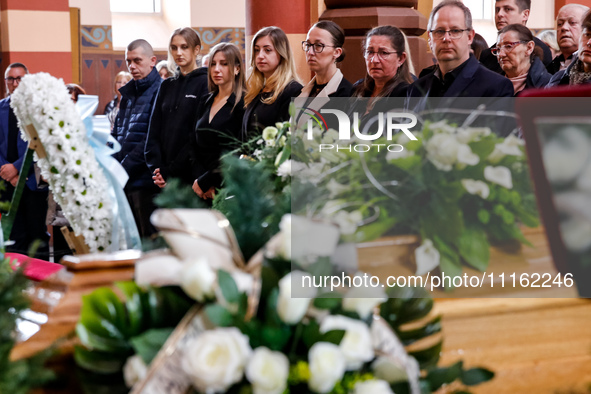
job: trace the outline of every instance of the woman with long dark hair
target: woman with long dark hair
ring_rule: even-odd
[[[201,46],[201,41],[197,33],[191,28],[186,27],[174,31],[171,37],[169,47],[169,55],[178,67],[176,75],[163,81],[154,105],[151,117],[145,149],[145,156],[146,162],[153,174],[154,183],[162,189],[168,180],[172,178],[179,178],[183,183],[191,185],[193,180],[190,163],[191,152],[190,145],[191,138],[197,120],[197,116],[201,99],[208,94],[207,81],[207,68],[198,68],[196,62]]]

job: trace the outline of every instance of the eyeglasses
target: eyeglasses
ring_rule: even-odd
[[[20,77],[7,77],[6,76],[5,81],[11,84],[13,84],[15,82],[20,83],[22,78]]]
[[[323,52],[324,48],[327,47],[331,47],[335,48],[336,46],[327,45],[320,43],[315,43],[313,44],[307,41],[302,41],[302,48],[304,52],[308,52],[310,47],[312,47],[314,52],[315,53],[319,53]]]
[[[430,32],[435,39],[440,40],[444,38],[447,33],[449,33],[449,37],[453,40],[458,39],[462,36],[464,31],[469,31],[472,29],[454,29],[448,30],[438,29],[436,30],[430,30]]]
[[[365,52],[364,50],[364,56],[368,61],[376,56],[381,60],[386,60],[390,57],[389,56],[398,52],[394,51],[390,52],[382,50],[375,52],[370,50],[366,50]]]
[[[530,41],[520,40],[522,41],[508,42],[501,45],[498,45],[492,48],[491,49],[491,53],[496,56],[500,56],[501,50],[505,50],[505,53],[510,53],[517,45],[521,44],[525,44],[529,42]]]

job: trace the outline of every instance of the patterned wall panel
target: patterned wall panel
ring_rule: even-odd
[[[230,28],[202,27],[200,28],[194,28],[198,33],[201,38],[203,47],[202,48],[202,53],[208,53],[212,47],[221,42],[230,42],[235,44],[239,47],[244,60],[245,50],[245,28]]]
[[[112,44],[112,30],[111,26],[103,25],[104,26],[84,25],[81,28],[81,48],[82,52],[112,52],[113,45]]]

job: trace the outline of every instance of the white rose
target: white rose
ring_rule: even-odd
[[[428,140],[425,147],[427,152],[427,157],[439,170],[446,171],[450,171],[457,160],[459,147],[460,145],[454,136],[446,133],[441,133],[439,134],[435,134],[432,138]]]
[[[128,358],[123,368],[123,374],[125,383],[128,388],[130,388],[136,383],[144,379],[147,373],[147,366],[139,355],[135,355]]]
[[[286,356],[280,352],[272,351],[265,347],[260,347],[255,349],[252,357],[247,365],[245,373],[247,378],[252,384],[254,394],[281,394],[287,386],[287,380],[289,373],[289,362]]]
[[[408,379],[406,371],[404,367],[400,364],[390,357],[381,356],[376,359],[372,364],[372,369],[376,378],[384,380],[389,383],[394,383],[402,381],[406,381]]]
[[[425,239],[420,247],[415,250],[415,257],[417,268],[416,275],[423,275],[439,266],[440,260],[440,254],[438,250],[434,247],[433,242],[429,239]]]
[[[484,199],[488,198],[490,191],[489,186],[484,182],[479,180],[467,179],[462,179],[461,182],[464,187],[468,193],[479,196]]]
[[[309,362],[310,378],[308,384],[310,389],[315,392],[322,393],[330,392],[334,388],[335,384],[341,380],[345,371],[345,361],[339,347],[331,343],[323,342],[317,342],[311,348],[308,356]]]
[[[484,175],[485,179],[491,182],[499,185],[508,189],[512,189],[513,185],[512,182],[512,178],[510,170],[506,167],[502,166],[492,167],[494,166],[487,166],[484,170]]]
[[[278,129],[274,127],[270,126],[269,126],[264,129],[263,128],[262,137],[265,142],[273,141],[273,144],[278,133]]]
[[[468,145],[464,144],[460,144],[458,148],[457,161],[459,163],[473,166],[478,164],[480,160],[479,156],[473,153],[471,149]]]
[[[183,264],[175,255],[166,255],[158,253],[154,253],[152,254],[147,254],[138,261],[135,266],[135,280],[138,285],[150,285],[159,286],[179,285],[181,281]]]
[[[520,147],[526,143],[523,140],[511,135],[505,138],[501,144],[496,144],[494,149],[487,159],[493,163],[497,163],[504,157],[508,155],[517,156],[519,157],[523,155],[523,153]]]
[[[354,394],[365,394],[369,393],[374,394],[394,394],[389,385],[386,381],[382,380],[369,380],[365,381],[361,381],[356,383],[354,389]]]
[[[326,186],[326,188],[330,193],[329,198],[333,198],[340,194],[345,192],[349,190],[351,188],[347,185],[341,184],[331,178]]]
[[[436,122],[429,125],[429,129],[435,134],[440,133],[454,134],[456,131],[456,129],[448,124],[446,120],[441,120],[443,121]]]
[[[302,284],[302,278],[310,275],[300,271],[293,271],[282,278],[279,282],[279,294],[277,304],[277,311],[280,318],[285,323],[293,325],[299,323],[308,309],[311,299],[315,294],[315,288],[304,289],[303,291],[309,293],[310,298],[302,298],[292,297],[292,281],[294,281],[298,284]]]
[[[467,144],[470,142],[476,141],[491,134],[491,129],[486,127],[476,127],[472,128],[461,128],[457,129],[456,136],[459,142],[463,144]]]
[[[332,330],[347,330],[339,346],[345,359],[347,370],[355,370],[360,368],[364,363],[369,361],[374,358],[374,353],[371,335],[369,328],[363,321],[358,320],[339,315],[327,316],[322,322],[320,326],[320,332],[325,333]]]
[[[355,233],[359,224],[363,219],[362,213],[358,210],[348,212],[344,210],[339,210],[332,218],[333,221],[338,224],[342,235],[350,235]]]
[[[200,258],[191,262],[186,262],[183,267],[181,273],[181,287],[187,295],[200,302],[204,302],[206,299],[214,296],[214,288],[217,277],[215,272],[211,268],[205,259]]]
[[[237,328],[218,328],[204,332],[198,337],[187,344],[182,363],[182,368],[190,378],[195,387],[202,392],[212,393],[224,391],[234,384],[242,380],[245,367],[250,357],[252,350],[249,345],[248,337],[241,333]]]
[[[385,157],[388,162],[394,161],[392,160],[400,159],[413,156],[415,155],[415,152],[407,149],[403,149],[402,151],[396,152],[388,151],[388,152]]]
[[[290,177],[292,173],[291,170],[292,161],[290,160],[286,160],[278,167],[277,171],[277,175],[281,177],[283,179]]]
[[[542,156],[548,179],[551,182],[568,182],[574,179],[580,172],[587,161],[590,142],[589,138],[577,127],[571,126],[564,129],[553,134],[554,138],[544,146]]]
[[[591,222],[583,217],[571,217],[563,221],[560,224],[561,233],[564,240],[565,245],[568,250],[577,253],[581,253],[591,248]]]
[[[347,293],[342,302],[342,306],[345,311],[355,312],[363,319],[370,317],[376,307],[387,300],[387,296],[382,287],[352,287]]]
[[[285,229],[289,225],[290,231],[286,233],[286,248],[289,241],[289,249],[291,258],[298,260],[308,256],[333,256],[340,238],[339,228],[335,225],[312,220],[311,219],[295,215],[289,215],[285,221]]]

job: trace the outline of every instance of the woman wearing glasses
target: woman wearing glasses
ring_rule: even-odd
[[[315,74],[311,81],[303,88],[299,98],[307,98],[305,107],[309,109],[318,110],[328,102],[330,97],[351,97],[352,84],[344,78],[342,73],[337,66],[346,57],[343,49],[345,34],[342,28],[332,21],[320,21],[312,26],[307,35],[306,41],[302,41],[302,48],[306,54],[306,60],[311,71]],[[295,118],[298,128],[303,128],[309,118],[302,110],[296,110]]]
[[[405,47],[405,36],[398,28],[391,26],[380,26],[372,29],[367,34],[363,45],[366,64],[367,74],[365,78],[355,83],[353,95],[357,97],[405,97],[408,86],[413,81],[410,73],[408,64],[410,59]]]
[[[275,125],[275,123],[289,120],[289,107],[292,97],[296,97],[300,94],[302,86],[298,81],[293,56],[287,36],[280,28],[272,26],[263,28],[256,33],[252,41],[251,64],[253,68],[247,82],[247,92],[245,98],[245,113],[242,125],[242,138],[249,139],[249,135],[260,134],[265,127]]]
[[[492,53],[496,56],[501,67],[504,73],[513,85],[516,97],[522,91],[526,89],[545,87],[550,80],[551,76],[547,71],[543,63],[534,53],[535,44],[531,31],[526,27],[520,24],[513,24],[505,26],[499,33],[496,46],[491,49]]]
[[[572,85],[587,84],[591,83],[591,11],[585,15],[581,24],[582,32],[579,41],[579,46],[577,54],[573,56],[573,61],[566,69],[560,71],[554,75],[547,86],[550,87],[560,85]]]

